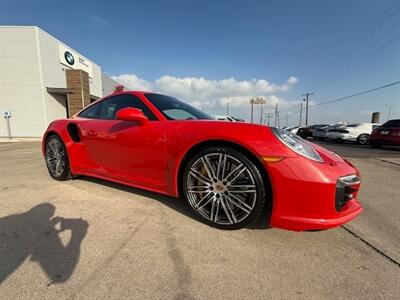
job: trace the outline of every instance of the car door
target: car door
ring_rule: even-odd
[[[85,145],[87,154],[91,162],[92,171],[100,175],[139,186],[153,189],[159,191],[165,191],[166,182],[165,177],[165,131],[164,122],[158,120],[148,107],[136,96],[129,94],[120,94],[101,101],[97,112],[98,118],[87,119],[80,122],[82,141]],[[124,121],[116,119],[116,114],[119,109],[130,107],[141,109],[150,121],[145,124],[141,124],[134,121]]]

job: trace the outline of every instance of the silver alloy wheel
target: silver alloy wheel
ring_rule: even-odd
[[[240,222],[247,218],[252,212],[255,206],[257,197],[257,189],[256,182],[249,168],[242,162],[233,156],[225,153],[216,153],[218,152],[204,155],[196,160],[190,167],[186,183],[186,192],[190,205],[203,216],[207,219],[215,223],[224,225],[235,224]]]
[[[48,142],[46,146],[46,160],[48,168],[51,173],[54,177],[60,177],[63,173],[65,169],[66,165],[66,159],[65,152],[61,143],[58,139],[54,138],[51,138]]]
[[[359,142],[361,145],[365,145],[368,141],[369,136],[367,134],[363,134],[362,135],[361,134],[359,138]]]

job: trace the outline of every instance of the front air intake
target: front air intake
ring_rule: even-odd
[[[351,200],[355,197],[359,189],[360,181],[359,177],[356,175],[352,175],[348,176],[342,177],[337,180],[336,187],[335,203],[335,207],[338,212],[342,210],[346,203]]]

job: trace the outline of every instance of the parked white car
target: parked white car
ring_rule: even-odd
[[[357,123],[355,124],[351,124],[341,127],[330,129],[328,131],[326,137],[333,140],[338,141],[351,141],[356,142],[363,145],[368,143],[368,139],[370,134],[371,134],[372,130],[380,126],[382,124],[372,123]]]
[[[212,117],[217,120],[225,121],[236,122],[237,122],[234,117],[223,115],[213,115]]]
[[[293,126],[295,127],[290,127],[282,128],[288,131],[293,134],[297,134],[297,132],[299,128],[299,126]]]

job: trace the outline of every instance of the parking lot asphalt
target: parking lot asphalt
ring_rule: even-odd
[[[400,158],[400,151],[391,149],[372,149],[349,144],[340,145],[324,142],[324,146],[344,156],[360,169],[362,176],[362,187],[360,198],[365,210],[361,216],[344,227],[318,232],[292,232],[268,227],[262,222],[250,228],[234,231],[224,231],[212,228],[198,221],[184,201],[100,180],[84,177],[64,182],[53,181],[47,173],[38,142],[0,143],[0,299],[78,299],[97,298],[126,299],[274,299],[278,298],[327,299],[400,299],[400,226],[399,222],[400,204],[400,166],[379,159]]]

